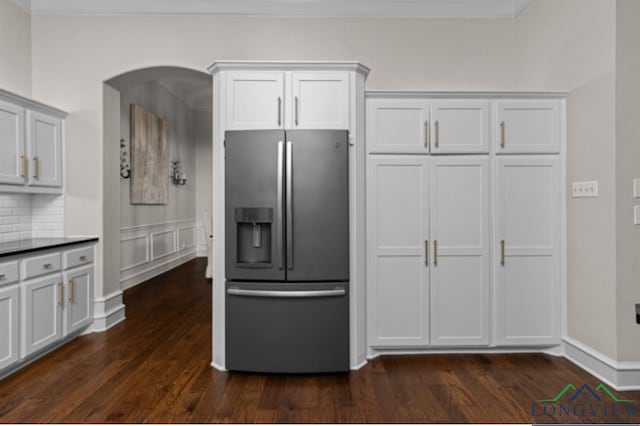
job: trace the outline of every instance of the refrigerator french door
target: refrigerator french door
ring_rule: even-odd
[[[349,253],[348,132],[335,130],[252,130],[248,131],[228,131],[225,135],[226,299],[226,363],[229,370],[294,373],[347,371],[349,367],[348,303]]]

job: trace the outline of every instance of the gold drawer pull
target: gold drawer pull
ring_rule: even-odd
[[[439,122],[437,119],[434,123],[435,129],[435,147],[438,148],[439,146]]]
[[[22,163],[21,176],[22,178],[26,178],[27,168],[27,157],[24,155],[21,156]]]
[[[59,291],[58,298],[58,303],[59,305],[63,305],[64,294],[63,283],[59,281],[58,286]]]
[[[504,266],[505,264],[505,240],[501,240],[500,243],[500,262],[501,266]]]
[[[74,302],[75,294],[75,284],[74,279],[71,279],[70,282],[70,288],[69,301],[73,303]]]
[[[85,255],[83,255],[78,258],[82,261],[85,261],[89,258]]]
[[[424,242],[424,258],[425,266],[428,267],[429,265],[429,242],[430,241],[426,240]]]
[[[43,268],[48,269],[52,268],[52,263],[45,263],[44,265],[43,263]]]
[[[437,240],[434,240],[433,258],[433,262],[434,266],[437,266],[438,264],[438,244]]]
[[[39,158],[40,157],[36,156],[34,158],[33,156],[34,164],[34,176],[32,176],[36,179],[39,179],[40,177],[40,163]]]
[[[505,121],[503,121],[500,123],[501,135],[501,140],[500,144],[501,148],[505,148],[506,141],[505,132]]]
[[[4,274],[0,274],[0,280],[2,280],[6,278],[6,275]]]

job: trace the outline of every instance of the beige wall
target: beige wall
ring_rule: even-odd
[[[220,17],[33,17],[33,92],[37,97],[71,111],[67,126],[67,229],[72,233],[99,233],[101,228],[101,165],[101,135],[102,81],[129,70],[155,65],[175,65],[201,70],[218,59],[331,59],[358,60],[373,68],[366,89],[421,90],[547,90],[568,92],[568,181],[597,179],[600,183],[600,198],[568,201],[568,247],[569,335],[607,355],[616,358],[615,237],[615,3],[608,0],[535,0],[517,19],[447,20],[404,19],[332,19]]]
[[[12,0],[0,0],[0,59],[0,88],[28,97],[31,95],[31,18],[29,14],[20,8]]]
[[[616,95],[616,133],[617,237],[617,322],[618,360],[623,361],[640,361],[640,325],[635,323],[635,303],[640,303],[640,226],[633,224],[633,205],[640,205],[640,199],[633,199],[633,179],[640,177],[640,2],[636,0],[619,0],[617,4]]]

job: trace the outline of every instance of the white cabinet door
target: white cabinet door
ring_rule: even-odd
[[[0,184],[24,184],[26,181],[26,172],[23,160],[26,155],[25,147],[24,126],[24,109],[2,101],[0,103]]]
[[[559,160],[555,158],[531,157],[501,158],[496,160],[496,232],[497,240],[494,267],[496,272],[497,318],[497,343],[501,345],[539,345],[559,343],[560,317],[559,302],[560,298],[559,283],[560,187]]]
[[[458,156],[454,157],[432,157],[430,164],[430,235],[432,243],[430,274],[431,344],[445,346],[487,345],[489,341],[489,224],[489,199],[488,156]]]
[[[368,99],[367,104],[367,149],[369,153],[386,153],[399,154],[408,153],[429,154],[429,104],[426,100],[414,99]]]
[[[321,73],[303,72],[292,72],[291,77],[293,98],[289,103],[291,114],[287,114],[288,118],[285,126],[289,129],[349,129],[349,86],[348,73],[342,72],[325,72]]]
[[[560,101],[556,100],[504,100],[496,102],[496,113],[497,117],[494,130],[496,153],[501,154],[516,153],[520,154],[531,153],[560,153],[561,130]]]
[[[31,111],[27,111],[28,134],[27,136],[29,151],[29,184],[35,186],[59,187],[62,183],[61,144],[61,121],[46,115]]]
[[[372,156],[369,160],[369,275],[369,329],[370,345],[374,347],[411,347],[428,345],[428,272],[425,252],[428,235],[428,158],[423,156]]]
[[[19,361],[19,286],[15,285],[10,287],[0,287],[0,371]]]
[[[27,356],[54,343],[63,337],[62,314],[64,299],[62,284],[62,278],[59,274],[21,283],[22,291],[21,297],[22,301],[21,317],[22,335],[22,357]]]
[[[226,130],[265,129],[271,129],[284,128],[284,73],[280,72],[229,72],[226,76],[227,91],[226,126]]]
[[[460,153],[476,153],[480,154],[489,152],[489,102],[485,100],[469,100],[443,100],[433,101],[431,107],[432,120],[431,125],[432,142],[431,147],[431,153],[435,154]]]
[[[65,314],[65,330],[64,335],[67,335],[83,328],[92,322],[93,292],[93,265],[77,268],[64,273],[64,281],[66,286],[65,293],[66,297]]]

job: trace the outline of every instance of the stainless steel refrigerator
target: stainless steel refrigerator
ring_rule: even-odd
[[[349,369],[349,227],[348,132],[335,130],[252,130],[248,131],[227,131],[225,135],[226,299],[226,366],[229,370],[284,373],[307,373],[345,371]]]

